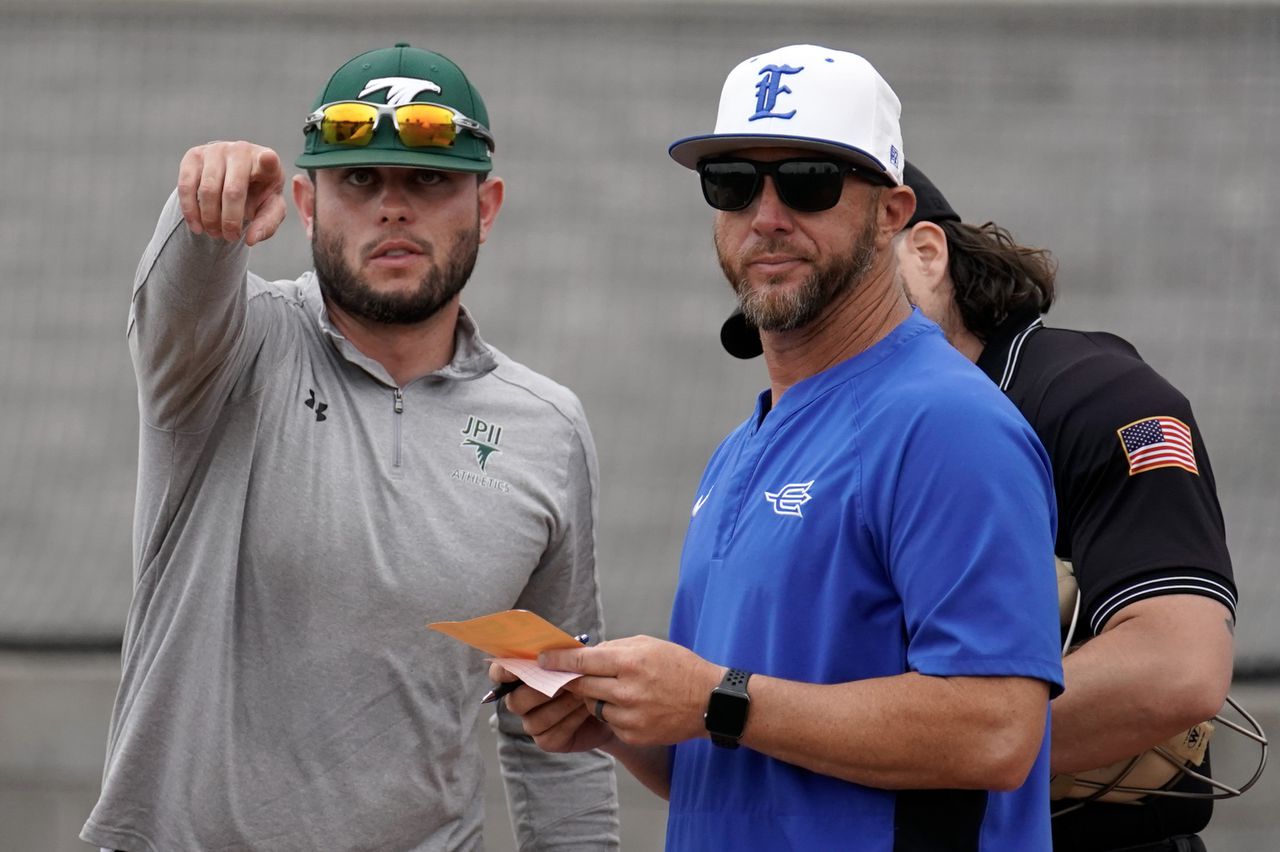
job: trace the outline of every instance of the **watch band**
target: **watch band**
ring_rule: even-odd
[[[747,691],[747,683],[752,673],[743,670],[732,668],[728,668],[718,688],[733,692],[749,698]]]
[[[726,671],[719,686],[712,690],[704,716],[705,726],[714,745],[724,748],[733,749],[737,748],[747,720],[750,702],[747,685],[752,674],[743,670],[731,668]]]

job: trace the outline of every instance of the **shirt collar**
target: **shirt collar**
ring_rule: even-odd
[[[1010,387],[1019,364],[1023,343],[1036,331],[1043,327],[1040,313],[1034,309],[1026,309],[1011,315],[994,330],[977,361],[977,366],[1005,392]]]
[[[786,390],[778,404],[772,405],[771,391],[767,388],[758,395],[755,411],[755,424],[758,429],[767,414],[774,410],[786,412],[799,410],[833,387],[875,367],[898,352],[903,346],[921,334],[935,333],[941,335],[941,331],[915,307],[910,316],[894,328],[883,338],[865,350],[816,374],[803,379]]]
[[[485,375],[498,365],[494,351],[481,337],[475,321],[465,306],[460,306],[455,335],[454,353],[450,363],[426,376],[447,380],[469,380]],[[395,383],[382,365],[362,353],[332,325],[316,277],[313,272],[308,274],[303,289],[303,299],[309,314],[316,323],[318,328],[344,359],[360,367],[378,380],[393,387]]]

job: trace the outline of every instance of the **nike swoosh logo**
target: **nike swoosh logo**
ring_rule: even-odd
[[[714,489],[714,485],[706,494],[699,497],[695,503],[692,510],[691,517],[695,517]]]

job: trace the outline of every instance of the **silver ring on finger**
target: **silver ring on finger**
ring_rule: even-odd
[[[608,723],[604,716],[604,709],[607,703],[602,699],[597,699],[594,710],[594,715],[596,719],[605,724],[609,724]]]

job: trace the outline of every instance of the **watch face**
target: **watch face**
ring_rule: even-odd
[[[740,736],[746,723],[750,700],[743,696],[715,690],[710,696],[706,715],[706,725],[708,730],[734,737]]]

